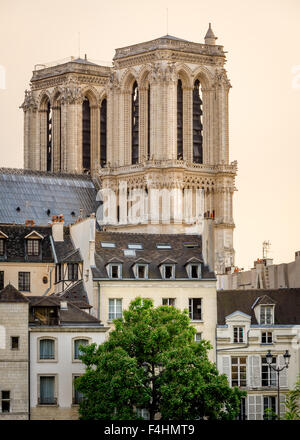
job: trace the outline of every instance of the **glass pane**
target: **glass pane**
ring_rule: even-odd
[[[53,359],[55,358],[54,351],[54,342],[55,341],[46,339],[40,341],[40,359]]]
[[[45,377],[40,377],[40,403],[43,404],[53,404],[55,403],[54,394],[54,377],[50,376],[43,376]]]

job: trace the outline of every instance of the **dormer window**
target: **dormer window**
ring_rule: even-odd
[[[200,279],[201,277],[201,264],[190,264],[187,266],[187,270],[189,278],[194,279]]]
[[[148,277],[148,264],[136,264],[135,267],[135,275],[136,279],[147,279]]]
[[[260,324],[263,325],[268,325],[268,324],[272,325],[274,321],[273,313],[274,311],[274,307],[269,305],[261,305],[260,308]]]
[[[120,279],[122,276],[122,264],[118,263],[113,263],[109,264],[109,277],[112,279]]]
[[[28,239],[27,242],[27,255],[30,256],[38,256],[40,253],[40,240],[38,239]]]
[[[162,278],[167,279],[175,279],[175,265],[173,264],[164,264],[161,266],[161,270]]]

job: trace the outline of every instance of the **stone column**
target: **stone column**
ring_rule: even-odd
[[[183,159],[189,162],[193,161],[193,87],[183,87]]]
[[[139,88],[139,162],[146,158],[147,158],[148,146],[148,87],[143,86],[145,87]]]
[[[61,114],[61,106],[56,105],[52,109],[52,143],[53,147],[52,158],[53,156],[52,163],[52,167],[53,171],[60,171],[61,169]]]
[[[93,105],[90,107],[91,131],[91,146],[90,144],[91,152],[91,173],[93,174],[97,167],[97,163],[99,167],[100,161],[100,107],[97,105]]]
[[[24,110],[24,137],[23,135],[24,143],[24,169],[30,169],[30,164],[31,160],[30,153],[31,155],[30,146],[30,112],[28,109]]]
[[[47,111],[46,109],[43,109],[39,110],[39,124],[40,146],[40,151],[38,152],[37,150],[37,156],[40,152],[40,165],[38,169],[42,170],[43,171],[47,171]]]

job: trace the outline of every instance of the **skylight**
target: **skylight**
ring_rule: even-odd
[[[156,244],[157,249],[171,249],[171,245],[167,243],[160,243]]]
[[[191,242],[187,242],[182,244],[184,245],[184,246],[188,248],[192,248],[199,247],[199,245],[200,244]]]
[[[143,249],[143,248],[142,244],[136,243],[138,244],[128,244],[128,249]]]
[[[116,246],[116,244],[115,243],[105,242],[101,242],[101,246],[104,248],[115,248]]]
[[[134,249],[124,249],[124,255],[127,256],[136,256],[136,253]]]

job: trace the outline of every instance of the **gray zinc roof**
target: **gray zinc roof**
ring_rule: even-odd
[[[0,223],[10,224],[15,223],[20,224],[24,223],[26,219],[34,220],[36,225],[46,225],[50,222],[53,215],[64,214],[65,224],[73,224],[80,214],[80,209],[82,209],[82,215],[86,216],[97,210],[99,202],[96,202],[96,195],[97,191],[90,176],[71,174],[62,174],[18,169],[0,168]]]

